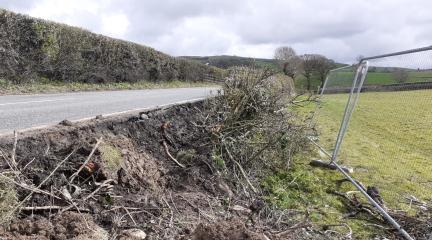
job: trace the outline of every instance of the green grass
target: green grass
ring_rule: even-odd
[[[368,186],[372,185],[379,188],[383,197],[390,207],[408,210],[408,205],[404,204],[404,196],[412,195],[422,200],[431,200],[432,192],[432,168],[430,163],[432,154],[432,113],[431,109],[432,97],[432,90],[421,90],[416,91],[369,93],[362,93],[359,102],[353,115],[339,156],[340,161],[355,168],[354,176],[364,184]],[[324,95],[322,107],[319,112],[317,120],[320,134],[320,143],[331,150],[334,144],[347,98],[346,94]]]
[[[0,95],[15,94],[44,93],[72,92],[79,91],[91,91],[114,90],[122,90],[145,89],[168,88],[193,87],[215,86],[215,84],[203,82],[189,82],[174,80],[176,81],[171,81],[155,83],[146,81],[140,81],[133,83],[111,83],[101,84],[87,83],[71,82],[69,83],[52,81],[42,80],[37,81],[37,82],[21,84],[14,84],[6,80],[0,79]]]
[[[109,171],[114,172],[116,173],[119,168],[120,168],[123,161],[123,159],[121,153],[119,149],[115,147],[105,143],[104,143],[99,147],[99,151],[101,152],[101,158],[103,161],[106,167]]]
[[[362,93],[356,109],[352,117],[339,159],[344,164],[355,168],[354,177],[365,185],[378,187],[387,205],[393,209],[402,209],[414,214],[414,208],[410,209],[403,196],[412,195],[422,200],[432,200],[432,168],[430,164],[432,153],[432,113],[431,109],[432,97],[432,90],[418,90],[418,91]],[[349,183],[337,184],[336,181],[344,178],[339,172],[317,168],[309,166],[309,160],[321,158],[315,149],[296,155],[290,170],[280,170],[276,173],[267,177],[261,184],[268,193],[267,200],[276,205],[289,209],[295,209],[304,213],[308,212],[313,222],[319,226],[334,224],[347,223],[353,230],[353,239],[371,239],[377,236],[385,236],[383,230],[370,224],[386,225],[382,222],[378,223],[367,215],[361,213],[354,218],[343,218],[349,211],[343,203],[341,198],[330,193],[330,191],[348,192],[357,190]],[[348,96],[344,94],[323,95],[323,103],[317,114],[317,129],[320,135],[320,143],[327,149],[332,152]],[[306,114],[314,110],[314,103],[308,106],[294,110]],[[346,229],[341,228],[337,231],[344,233]],[[366,201],[361,195],[356,195]]]
[[[368,72],[364,85],[382,85],[395,84],[399,83],[393,78],[392,73],[386,72]],[[329,87],[334,86],[352,86],[352,81],[354,77],[354,72],[346,71],[339,71],[337,72],[333,72],[331,76],[331,81],[327,82]],[[409,72],[408,75],[407,83],[424,82],[428,82],[432,81],[432,72]]]
[[[14,185],[8,180],[3,176],[0,176],[0,225],[5,225],[9,224],[12,219],[15,215],[16,214],[11,214],[11,210],[18,202],[17,196],[17,192]]]
[[[293,209],[299,214],[292,217],[296,219],[308,214],[315,226],[322,230],[328,225],[339,225],[344,223],[348,224],[353,231],[353,239],[371,239],[378,235],[382,235],[385,233],[381,229],[369,224],[382,224],[377,222],[369,216],[363,213],[358,214],[355,218],[344,218],[343,215],[350,213],[351,210],[347,209],[340,197],[330,193],[332,191],[336,191],[343,192],[355,190],[352,185],[345,183],[337,186],[336,181],[344,178],[338,172],[324,169],[311,167],[309,164],[311,158],[317,159],[316,153],[306,152],[296,156],[293,164],[289,170],[281,170],[263,180],[262,187],[268,192],[267,201],[280,207],[288,209]],[[335,227],[330,230],[335,230],[341,233],[348,233],[347,229],[343,227]]]
[[[292,163],[289,169],[281,169],[265,178],[262,182],[262,187],[266,190],[267,194],[266,200],[270,203],[286,209],[294,209],[301,216],[307,214],[314,224],[314,225],[323,231],[327,225],[335,225],[348,224],[353,231],[353,239],[372,239],[377,236],[383,236],[386,234],[383,229],[375,226],[373,224],[383,225],[383,223],[377,221],[366,214],[360,213],[353,218],[345,218],[344,215],[351,213],[352,209],[347,209],[343,199],[339,196],[332,194],[333,191],[342,192],[354,191],[356,190],[352,184],[345,182],[338,185],[338,180],[344,179],[343,175],[335,171],[313,167],[309,165],[310,160],[320,158],[317,150],[312,145],[311,148],[294,156]],[[312,103],[302,107],[293,106],[292,110],[307,118],[311,111],[315,110],[315,104]],[[328,128],[328,132],[335,132],[332,138],[335,138],[340,124],[336,122]],[[334,230],[344,234],[348,233],[347,228],[338,226],[340,227],[331,227],[330,230]],[[340,99],[335,110],[338,111],[346,99]],[[307,122],[307,120],[300,118],[300,122]],[[293,219],[302,218],[294,215]]]
[[[330,73],[331,80],[327,83],[327,87],[351,87],[355,72],[351,71],[341,70],[334,72]],[[381,85],[396,84],[398,83],[390,72],[369,72],[364,83],[366,85]],[[432,81],[432,72],[428,71],[422,72],[413,71],[408,73],[407,83],[426,82]],[[307,84],[304,76],[298,76],[296,79],[296,89],[306,89]],[[320,80],[313,76],[311,83],[312,87],[310,88],[315,91],[320,85]]]

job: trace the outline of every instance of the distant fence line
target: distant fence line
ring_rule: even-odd
[[[378,85],[364,85],[361,90],[361,92],[377,92],[398,91],[420,90],[425,89],[432,89],[432,82],[418,82],[416,83],[402,83],[398,84]],[[327,87],[325,91],[322,93],[326,94],[347,93],[351,92],[351,87]],[[320,89],[321,93],[322,89]]]
[[[224,79],[220,77],[216,76],[212,74],[204,74],[204,75],[202,80],[206,82],[219,83],[223,83],[224,81]]]

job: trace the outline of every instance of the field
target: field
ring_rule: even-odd
[[[398,83],[391,72],[374,72],[369,71],[364,84],[367,85],[379,85],[396,84]],[[354,70],[350,70],[348,71],[339,71],[331,73],[330,74],[332,81],[328,83],[327,87],[350,87],[352,84],[352,80],[354,76]],[[427,82],[432,81],[432,71],[412,71],[408,73],[406,83]],[[302,89],[306,89],[306,80],[303,76],[299,76],[296,80],[296,87]],[[313,77],[312,82],[312,90],[316,90],[320,84],[319,80]]]
[[[432,113],[430,105],[432,101],[432,90],[376,93],[361,93],[359,102],[351,120],[339,157],[340,161],[345,164],[355,168],[354,176],[367,186],[377,186],[388,205],[395,208],[407,209],[408,205],[404,204],[406,196],[411,195],[423,200],[431,200],[432,192],[432,168],[430,164],[432,153]],[[320,143],[332,151],[348,95],[344,94],[335,94],[333,95],[324,95],[322,108],[318,111],[317,124],[320,135]]]

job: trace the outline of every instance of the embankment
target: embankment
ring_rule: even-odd
[[[285,239],[301,234],[303,230],[280,231],[275,224],[275,210],[262,210],[260,215],[254,214],[254,202],[250,202],[250,196],[242,194],[241,186],[235,184],[237,180],[224,177],[218,171],[211,158],[212,146],[208,135],[202,130],[204,102],[196,102],[130,115],[95,119],[90,121],[57,126],[49,129],[19,134],[15,145],[14,137],[0,138],[0,148],[5,161],[1,162],[0,182],[1,186],[0,219],[4,221],[12,220],[6,227],[0,227],[0,238],[13,239],[145,239],[141,237],[147,235],[147,239],[193,239],[197,240],[212,239]],[[265,227],[257,227],[257,222]]]

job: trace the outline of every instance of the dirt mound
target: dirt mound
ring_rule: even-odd
[[[23,219],[16,220],[10,224],[9,231],[0,233],[4,237],[8,239],[20,239],[24,240],[37,239],[69,239],[80,240],[101,239],[101,240],[109,238],[108,232],[96,224],[94,222],[92,218],[89,214],[80,214],[73,212],[64,212],[66,213],[54,216],[53,219],[48,219],[37,215]]]
[[[19,213],[12,222],[1,229],[0,236],[13,239],[106,239],[108,235],[112,239],[120,238],[125,230],[138,229],[147,235],[147,239],[266,239],[265,235],[271,239],[286,239],[290,236],[302,235],[294,230],[283,233],[290,225],[294,224],[289,215],[279,216],[269,207],[265,206],[261,212],[254,212],[254,208],[249,207],[257,196],[246,194],[237,180],[228,178],[219,172],[211,158],[212,147],[209,143],[209,136],[199,128],[203,103],[197,103],[178,106],[167,109],[147,112],[137,116],[121,117],[106,119],[100,118],[84,123],[75,123],[70,126],[60,125],[52,129],[19,135],[14,154],[14,139],[0,139],[0,149],[8,161],[3,161],[1,167],[5,181],[14,181],[22,187],[17,186],[17,198]],[[15,155],[16,166],[9,166]],[[309,229],[307,224],[298,229],[303,231]],[[278,226],[270,224],[279,218]]]

